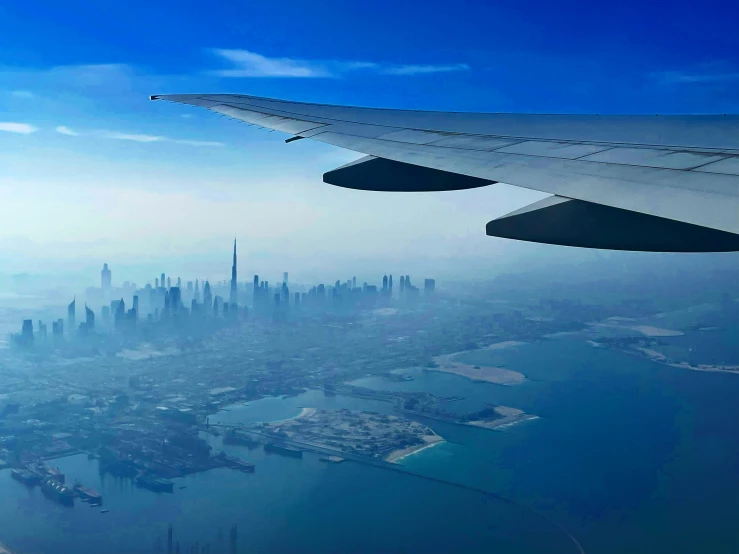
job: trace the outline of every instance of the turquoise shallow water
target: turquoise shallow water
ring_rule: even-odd
[[[562,338],[489,353],[490,361],[525,373],[532,380],[516,388],[474,383],[463,378],[436,372],[413,371],[415,381],[396,383],[372,377],[355,382],[370,387],[426,391],[465,397],[458,409],[473,409],[489,402],[519,407],[542,418],[499,432],[426,422],[450,441],[403,460],[409,471],[495,492],[530,506],[574,532],[587,552],[693,552],[732,553],[739,551],[735,522],[739,516],[739,402],[739,376],[695,372],[662,366],[636,357],[591,347],[584,342]],[[222,469],[177,480],[187,488],[165,496],[133,488],[128,481],[99,477],[96,463],[81,455],[57,461],[60,469],[103,492],[109,513],[103,515],[81,503],[70,509],[48,502],[37,489],[29,491],[0,471],[0,540],[22,552],[154,552],[158,535],[164,540],[168,521],[174,524],[176,537],[184,543],[210,542],[213,550],[233,522],[239,525],[239,552],[576,552],[572,544],[554,525],[524,509],[471,491],[355,463],[326,466],[309,453],[301,461],[233,445],[225,449],[258,464],[253,476]],[[295,397],[265,399],[213,415],[210,422],[279,420],[295,416],[303,406],[391,411],[391,404],[343,397],[328,397],[313,391]],[[213,447],[221,448],[220,439],[212,437]]]

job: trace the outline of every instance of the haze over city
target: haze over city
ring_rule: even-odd
[[[0,497],[0,554],[187,554],[273,552],[589,554],[739,552],[736,523],[739,513],[739,253],[731,251],[739,230],[731,216],[739,170],[739,41],[732,4],[675,2],[670,5],[489,2],[246,2],[102,4],[74,1],[0,5]],[[368,160],[322,177],[366,155]]]

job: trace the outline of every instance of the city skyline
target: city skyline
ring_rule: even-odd
[[[392,274],[385,274],[378,279],[379,283],[357,280],[356,274],[345,281],[338,279],[333,283],[297,284],[291,291],[288,285],[288,271],[282,272],[282,281],[260,280],[258,273],[248,282],[238,282],[237,238],[234,238],[230,280],[211,281],[207,279],[184,279],[164,272],[140,287],[136,282],[125,280],[118,283],[113,278],[113,268],[104,261],[100,274],[100,287],[87,287],[83,296],[82,321],[77,325],[77,294],[66,307],[66,318],[52,320],[52,342],[48,342],[48,323],[42,320],[24,319],[19,333],[11,333],[12,344],[26,350],[37,345],[60,348],[64,336],[86,338],[94,337],[100,326],[96,326],[96,310],[87,304],[97,307],[104,334],[114,331],[127,334],[134,332],[139,322],[151,324],[167,323],[176,318],[222,318],[236,322],[247,317],[268,317],[278,321],[287,317],[288,311],[295,310],[299,317],[309,314],[316,309],[352,310],[386,304],[395,298]],[[436,279],[423,278],[423,289],[413,285],[408,274],[400,276],[400,285],[397,291],[397,299],[403,302],[415,303],[422,295],[430,300],[436,291]],[[203,288],[202,302],[200,294],[201,280]]]

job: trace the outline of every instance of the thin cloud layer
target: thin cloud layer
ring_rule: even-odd
[[[651,77],[661,84],[669,84],[667,85],[698,83],[722,83],[739,82],[739,72],[735,68],[723,63],[706,64],[699,68],[695,68],[691,71],[679,70],[664,71],[652,72]]]
[[[20,134],[30,134],[36,132],[37,128],[31,125],[26,123],[8,122],[0,122],[0,131],[2,131]]]
[[[114,132],[103,132],[102,137],[110,139],[131,141],[144,143],[165,142],[194,146],[217,147],[225,146],[223,142],[213,141],[189,140],[185,139],[174,139],[162,136],[142,134],[134,134]]]
[[[290,77],[294,78],[317,77],[331,77],[332,73],[318,63],[287,58],[268,58],[259,54],[244,50],[215,49],[213,52],[238,67],[234,69],[216,71],[215,73],[224,77]]]
[[[55,130],[59,133],[64,135],[71,136],[77,136],[80,134],[79,133],[65,126],[57,126]]]
[[[219,76],[239,78],[248,77],[299,78],[338,78],[351,73],[366,72],[389,75],[415,75],[469,70],[470,66],[466,64],[457,64],[435,65],[428,64],[418,65],[414,64],[406,65],[383,64],[372,62],[329,60],[308,60],[289,58],[270,58],[247,50],[229,49],[213,49],[212,52],[233,65],[230,69],[218,70],[211,73]]]
[[[384,68],[381,72],[390,75],[412,75],[423,74],[469,70],[470,66],[466,64],[452,64],[448,65],[404,65]]]
[[[120,140],[132,141],[146,143],[161,141],[165,140],[165,138],[161,136],[148,135],[144,134],[132,134],[112,132],[107,132],[102,135],[106,138]]]
[[[33,93],[29,91],[23,90],[15,90],[10,92],[11,96],[18,98],[27,99],[32,99],[36,97],[37,96]]]

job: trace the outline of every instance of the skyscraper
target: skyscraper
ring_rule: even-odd
[[[165,273],[161,273],[160,280],[160,285],[161,287],[165,287]]]
[[[399,291],[401,295],[404,293],[405,286],[406,282],[405,281],[405,277],[402,275],[401,274],[400,280]]]
[[[287,284],[288,282],[288,272],[284,272],[283,275],[283,283]]]
[[[138,295],[134,295],[133,298],[133,305],[132,307],[135,313],[135,317],[138,317],[139,311],[139,299]]]
[[[125,320],[125,304],[123,299],[119,299],[121,300],[117,302],[115,312],[115,324],[116,328],[121,328],[123,323]]]
[[[198,303],[200,302],[200,292],[199,281],[200,280],[196,279],[195,284],[194,296],[194,300]]]
[[[435,291],[435,279],[425,279],[424,284],[424,290],[425,294],[429,295],[434,293]]]
[[[93,332],[95,325],[95,316],[93,311],[85,303],[85,316],[86,330],[89,332]]]
[[[166,285],[168,289],[171,288],[171,277],[167,277],[166,281]]]
[[[287,284],[287,282],[283,282],[281,288],[281,292],[282,300],[284,303],[286,307],[289,303],[289,290]]]
[[[237,264],[236,243],[236,239],[234,239],[233,260],[231,278],[229,303],[235,306],[237,303]]]
[[[106,291],[110,289],[112,280],[112,274],[109,268],[107,263],[105,263],[101,272],[101,288]]]
[[[76,303],[76,302],[76,296],[68,306],[68,321],[70,332],[71,334],[75,328]]]
[[[23,321],[21,336],[21,344],[26,347],[32,346],[34,342],[33,323],[32,319],[28,319]]]
[[[213,302],[210,284],[206,281],[203,290],[203,295],[204,313],[208,315],[212,314]]]
[[[171,313],[179,313],[182,302],[181,295],[181,291],[180,287],[171,287],[169,292],[169,296]]]
[[[383,276],[382,284],[382,288],[383,292],[386,292],[388,287],[388,276],[386,275]]]

